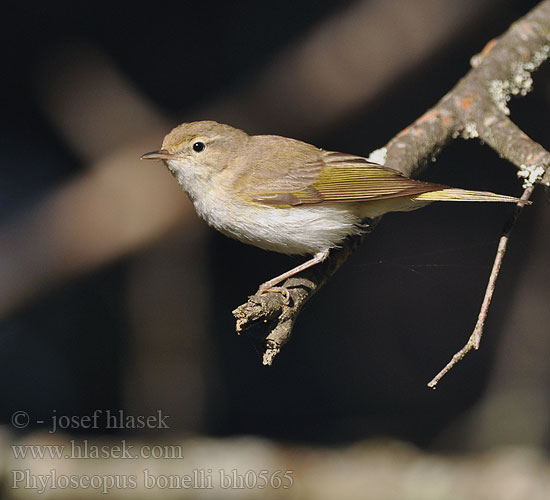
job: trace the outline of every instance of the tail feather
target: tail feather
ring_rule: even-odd
[[[491,202],[508,202],[526,204],[530,204],[531,202],[521,200],[515,197],[488,192],[467,190],[454,188],[450,188],[423,193],[413,197],[414,200],[439,201],[468,201]]]

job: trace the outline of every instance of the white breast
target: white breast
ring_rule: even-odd
[[[251,244],[261,248],[287,254],[311,254],[338,246],[348,235],[360,232],[358,225],[359,219],[342,205],[322,206],[304,206],[288,208],[281,208],[232,202],[218,198],[195,200],[196,211],[211,225],[226,235],[245,243]]]

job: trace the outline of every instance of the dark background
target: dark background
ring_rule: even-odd
[[[181,394],[181,381],[160,378],[158,391],[168,393],[165,411],[174,415],[171,426],[182,433],[215,435],[254,434],[293,442],[340,443],[386,434],[426,446],[460,449],[461,444],[451,431],[453,423],[486,395],[501,337],[514,302],[517,282],[538,242],[535,215],[547,209],[542,191],[535,193],[536,206],[525,211],[510,246],[480,351],[469,356],[446,377],[436,392],[426,389],[426,384],[466,340],[476,320],[500,232],[511,213],[511,207],[498,204],[436,204],[415,213],[391,214],[300,315],[293,338],[270,368],[261,366],[260,357],[246,335],[236,337],[231,312],[258,284],[300,261],[248,247],[208,230],[203,242],[206,272],[201,281],[207,291],[196,296],[207,313],[199,332],[208,342],[199,357],[188,351],[179,364],[184,374],[190,361],[200,365],[201,384],[187,378],[185,400]],[[105,54],[130,82],[175,124],[185,120],[217,118],[196,111],[256,77],[277,54],[292,47],[319,24],[351,6],[354,2],[294,1],[273,2],[179,2],[174,5],[118,3],[110,7],[70,2],[8,2],[3,29],[4,46],[2,146],[0,177],[0,220],[6,229],[17,215],[38,206],[54,191],[86,170],[86,164],[54,125],[41,102],[39,67],[43,74],[52,52],[85,42]],[[131,377],[133,333],[126,300],[135,258],[144,258],[149,248],[145,246],[88,271],[64,278],[6,312],[0,328],[0,420],[8,424],[12,412],[23,409],[38,419],[56,414],[85,415],[96,409],[127,409],[127,392],[144,381]],[[384,88],[378,95],[324,126],[292,135],[324,148],[366,155],[426,111],[468,71],[470,57],[537,3],[529,0],[500,2],[474,18],[463,32]],[[515,169],[479,142],[458,140],[451,144],[423,174],[424,179],[464,188],[521,195]],[[550,84],[548,68],[543,66],[535,76],[534,92],[511,104],[513,119],[535,139],[547,146],[549,137],[548,109]],[[164,370],[163,353],[178,356],[159,330],[152,340],[162,352],[154,364],[155,376]],[[283,108],[277,125],[257,123],[254,133],[286,133]],[[181,336],[192,334],[193,325],[181,323]],[[412,2],[404,2],[399,17],[406,19]],[[195,263],[181,258],[172,265],[193,267]],[[534,325],[549,320],[538,317]]]

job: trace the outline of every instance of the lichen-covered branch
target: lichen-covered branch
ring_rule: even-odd
[[[533,81],[531,75],[550,55],[550,0],[544,0],[528,14],[514,23],[502,36],[489,42],[482,51],[471,59],[472,69],[432,108],[389,141],[386,146],[373,153],[371,159],[392,167],[411,177],[419,174],[424,165],[452,140],[460,137],[465,139],[480,138],[519,169],[518,176],[523,178],[523,188],[530,191],[535,182],[550,185],[550,153],[520,130],[510,119],[507,103],[512,96],[524,96],[531,90]],[[284,285],[290,290],[291,304],[285,305],[280,294],[270,293],[252,297],[234,311],[238,333],[254,325],[261,325],[265,330],[264,364],[270,364],[282,346],[290,337],[294,323],[304,303],[322,287],[351,254],[362,238],[354,238],[346,242],[342,248],[332,252],[326,262],[288,280]],[[504,252],[499,252],[500,260],[496,274],[491,276],[493,287]],[[486,300],[485,317],[491,295]],[[478,331],[481,338],[481,326]]]

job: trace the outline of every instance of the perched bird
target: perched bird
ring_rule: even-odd
[[[261,248],[287,254],[307,254],[313,256],[310,260],[261,285],[258,292],[277,291],[288,294],[286,289],[276,286],[289,277],[326,259],[331,248],[338,247],[347,236],[360,233],[362,219],[378,217],[388,212],[414,210],[434,201],[477,201],[520,202],[518,198],[485,192],[451,188],[447,186],[411,179],[392,169],[372,162],[360,156],[323,150],[301,141],[273,135],[249,135],[243,131],[214,121],[198,121],[179,125],[164,138],[162,149],[144,154],[141,159],[162,160],[192,201],[198,214],[209,224],[227,236]]]

